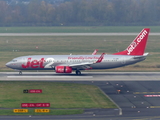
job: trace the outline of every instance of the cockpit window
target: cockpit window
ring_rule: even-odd
[[[13,60],[10,62],[17,62],[17,60]]]

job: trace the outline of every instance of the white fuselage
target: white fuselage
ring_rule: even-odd
[[[12,69],[23,70],[54,70],[56,66],[68,66],[72,64],[78,64],[78,67],[72,67],[73,70],[79,69],[80,70],[86,70],[87,66],[87,64],[85,67],[80,65],[81,63],[90,62],[96,62],[99,57],[99,55],[35,55],[31,56],[26,56],[18,57],[7,63],[6,66],[12,68]],[[140,61],[145,60],[146,56],[141,56],[123,55],[105,55],[101,63],[94,63],[89,66],[88,65],[88,69],[108,69],[115,68],[132,64],[136,63]]]

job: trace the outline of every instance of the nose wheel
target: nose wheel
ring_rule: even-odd
[[[22,71],[19,71],[19,75],[22,75]]]
[[[76,71],[76,75],[81,75],[81,71],[77,70]]]

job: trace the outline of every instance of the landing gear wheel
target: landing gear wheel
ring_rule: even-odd
[[[19,75],[22,75],[22,71],[19,71]]]
[[[81,75],[81,71],[77,70],[76,71],[76,75]]]

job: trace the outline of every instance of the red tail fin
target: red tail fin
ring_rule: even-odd
[[[139,34],[127,48],[126,50],[116,53],[113,54],[116,55],[143,55],[145,50],[146,44],[148,39],[149,31],[150,33],[150,28],[144,28]]]

